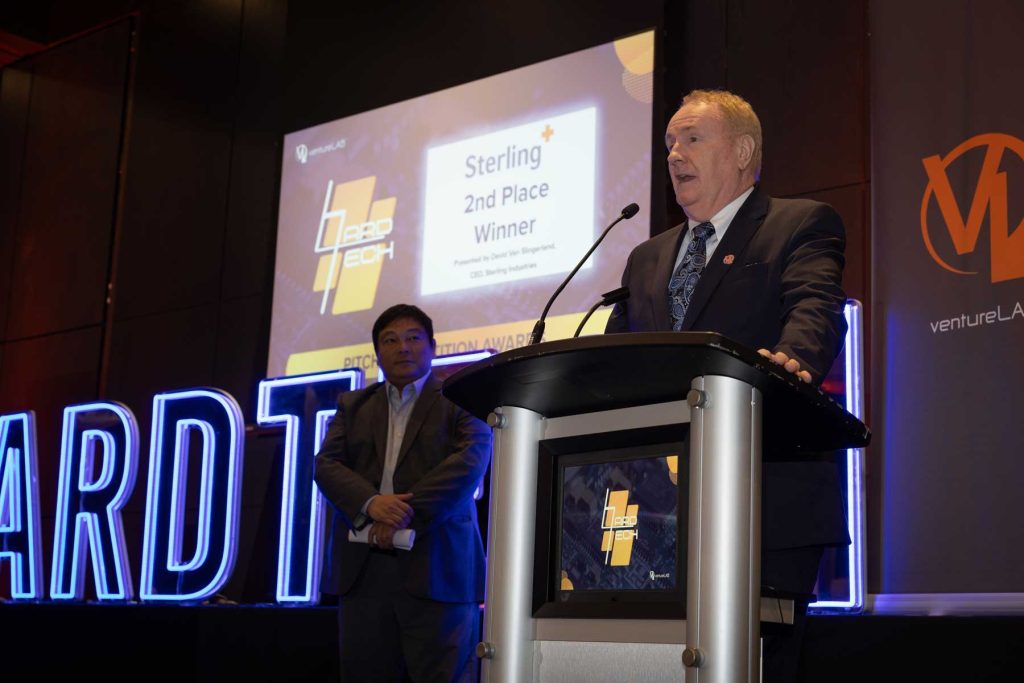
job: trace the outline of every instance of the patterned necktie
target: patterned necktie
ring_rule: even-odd
[[[694,227],[692,239],[689,243],[679,266],[671,278],[668,285],[668,296],[670,312],[673,320],[673,331],[680,331],[694,290],[706,262],[706,242],[709,237],[714,234],[714,226],[709,222],[703,222]]]

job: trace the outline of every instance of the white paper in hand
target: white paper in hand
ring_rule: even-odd
[[[402,550],[410,550],[413,546],[415,538],[415,531],[409,528],[396,530],[393,536],[392,541],[394,548]],[[349,530],[348,539],[350,542],[369,543],[369,533],[372,528],[371,524],[358,531]]]

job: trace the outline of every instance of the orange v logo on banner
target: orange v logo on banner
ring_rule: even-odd
[[[985,214],[989,215],[991,278],[992,283],[1024,277],[1024,219],[1011,232],[1009,226],[1006,173],[999,170],[1000,162],[1006,149],[1010,149],[1024,160],[1024,141],[1009,135],[990,133],[973,137],[960,144],[944,158],[934,155],[922,160],[929,179],[922,201],[920,217],[922,233],[929,254],[941,267],[958,274],[976,274],[972,271],[960,270],[946,263],[937,253],[931,238],[927,220],[930,200],[934,195],[956,253],[962,256],[975,250]],[[966,221],[965,221],[955,198],[947,173],[949,166],[968,151],[978,147],[986,147],[986,152]]]

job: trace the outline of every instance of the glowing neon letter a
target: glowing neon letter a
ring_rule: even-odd
[[[36,439],[33,412],[26,412],[0,416],[0,566],[4,560],[11,560],[11,598],[32,600],[40,598],[43,585],[41,551]]]
[[[134,488],[138,455],[138,427],[133,413],[125,405],[109,402],[99,402],[66,407],[64,413],[50,592],[53,600],[84,600],[85,563],[87,551],[91,559],[97,599],[102,600],[129,600],[134,596],[125,542],[121,513]]]

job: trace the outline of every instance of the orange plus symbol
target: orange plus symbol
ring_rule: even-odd
[[[541,135],[544,138],[545,142],[548,142],[553,134],[554,134],[554,130],[550,126],[546,124],[545,128]]]

